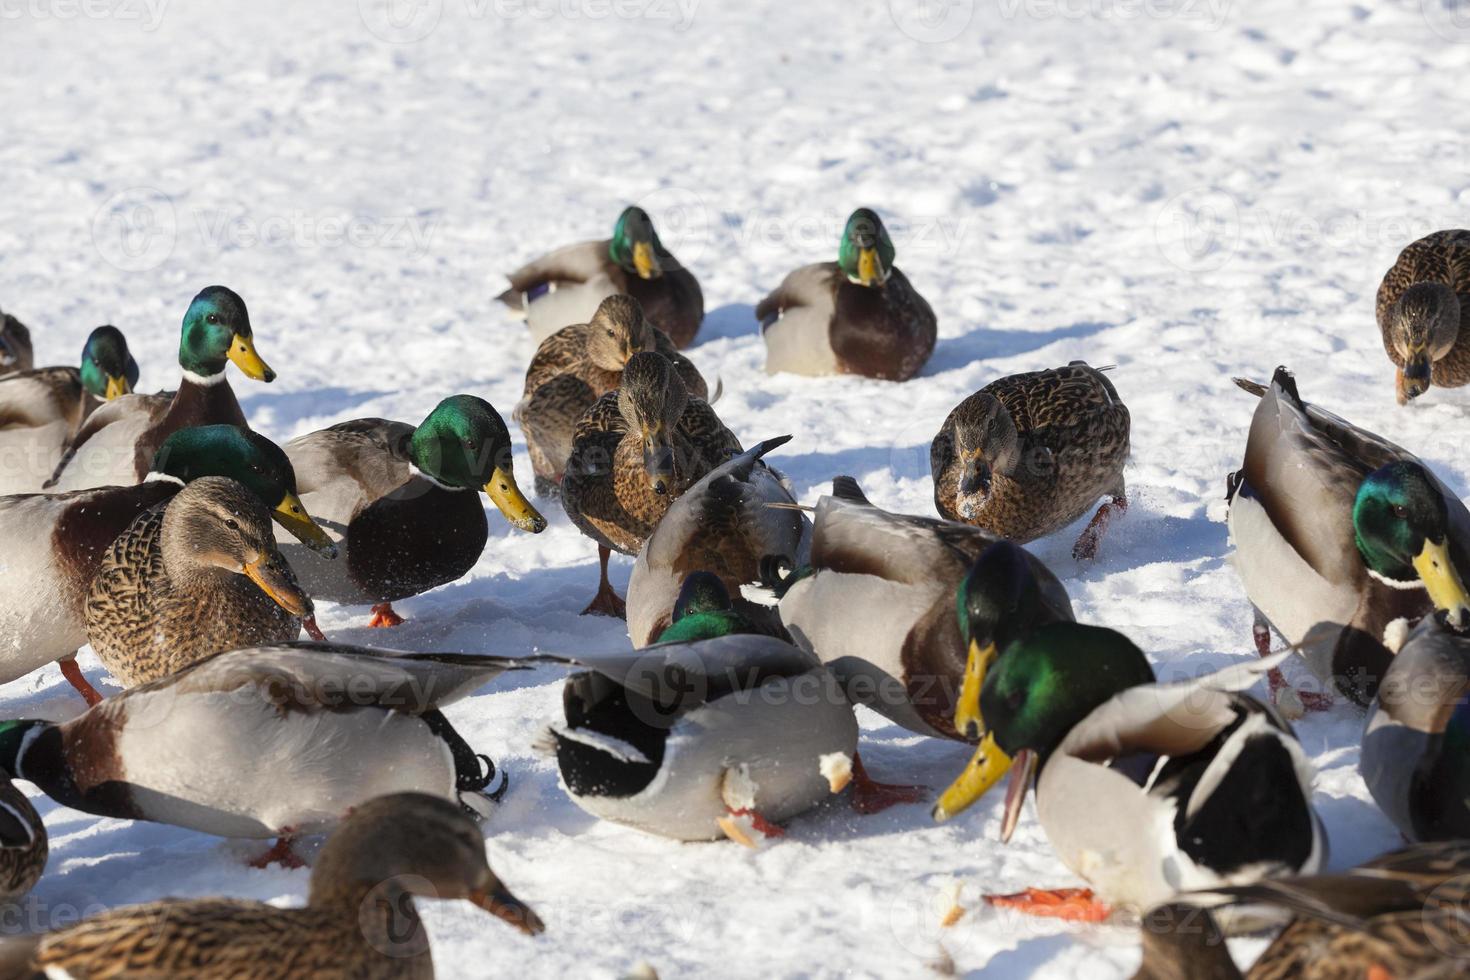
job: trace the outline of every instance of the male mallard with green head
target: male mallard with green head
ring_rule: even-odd
[[[1123,471],[1129,453],[1130,415],[1105,374],[1077,360],[1065,367],[1010,376],[988,384],[953,409],[931,444],[930,457],[936,508],[945,519],[974,524],[1004,538],[1023,543],[1049,534],[1084,516],[1102,495],[1112,498],[1098,510],[1073,547],[1074,558],[1091,559],[1111,518],[1128,507]]]
[[[415,907],[414,898],[467,901],[532,937],[545,929],[539,917],[503,884],[487,863],[483,836],[473,822],[452,803],[420,793],[397,793],[365,802],[330,836],[314,866],[305,908],[282,908],[259,902],[225,899],[168,899],[114,909],[51,932],[11,940],[7,959],[19,960],[18,946],[28,949],[27,968],[47,977],[140,977],[187,976],[198,980],[264,980],[284,977],[351,978],[358,980],[432,980],[434,973],[427,931]]]
[[[139,515],[172,499],[185,483],[204,476],[228,477],[248,487],[282,527],[315,549],[333,555],[333,545],[301,504],[290,463],[281,449],[259,434],[235,426],[221,425],[180,430],[167,438],[156,456],[148,479],[140,484],[58,494],[29,494],[0,497],[0,553],[6,554],[17,573],[0,577],[0,649],[10,651],[0,659],[0,683],[8,682],[59,659],[64,676],[90,704],[102,699],[82,675],[73,655],[87,640],[85,604],[89,589],[113,543]]]
[[[1269,387],[1238,381],[1243,389],[1261,396],[1252,421],[1242,469],[1228,478],[1229,531],[1236,548],[1232,561],[1257,612],[1255,641],[1263,657],[1270,652],[1269,625],[1300,650],[1314,674],[1360,704],[1368,704],[1403,638],[1404,626],[1439,608],[1457,628],[1470,625],[1470,598],[1464,586],[1465,570],[1470,569],[1470,512],[1417,458],[1400,447],[1301,400],[1293,375],[1279,367]],[[1325,707],[1331,699],[1312,691],[1295,698],[1275,672],[1270,684],[1290,713]]]
[[[545,529],[546,521],[520,492],[514,476],[510,435],[501,416],[486,400],[462,393],[443,399],[419,426],[372,417],[345,422],[291,440],[285,447],[300,481],[303,502],[317,516],[344,554],[341,561],[326,562],[289,543],[283,551],[310,595],[339,603],[374,603],[371,626],[393,626],[402,622],[390,604],[463,577],[479,560],[488,542],[489,527],[479,494],[482,490],[514,527],[535,534]]]
[[[647,351],[635,355],[625,364],[619,389],[605,394],[580,418],[562,485],[562,505],[575,525],[598,544],[601,574],[598,594],[584,612],[625,617],[625,605],[607,579],[607,564],[611,550],[634,556],[668,510],[673,500],[727,458],[742,451],[739,442],[705,401],[690,394],[674,364],[657,352]]]
[[[53,473],[67,446],[87,417],[102,403],[132,392],[140,373],[121,332],[111,325],[93,329],[84,346],[79,367],[63,366],[20,371],[0,377],[0,494],[34,492],[40,490]]]
[[[635,647],[648,646],[669,625],[694,574],[713,575],[733,600],[741,615],[760,625],[758,631],[785,637],[776,610],[743,599],[739,588],[768,579],[774,567],[798,568],[809,561],[812,523],[797,505],[783,476],[763,461],[765,455],[790,440],[790,435],[766,440],[716,467],[682,494],[670,506],[638,553],[628,587],[627,614],[630,636]]]
[[[138,516],[111,545],[91,584],[85,605],[88,640],[103,664],[124,687],[131,687],[172,674],[220,651],[296,640],[305,621],[315,637],[312,603],[276,547],[269,510],[247,486],[226,477],[209,476],[189,482],[161,508],[153,508]]]
[[[497,298],[516,314],[526,318],[535,342],[541,344],[564,326],[589,323],[600,303],[611,294],[626,294],[638,301],[652,323],[665,333],[680,350],[690,345],[703,319],[703,296],[695,276],[662,245],[647,212],[632,205],[620,214],[610,240],[582,242],[557,249],[510,274],[510,287]]]
[[[270,383],[276,376],[255,351],[252,325],[243,299],[225,286],[209,286],[196,296],[184,315],[178,360],[183,373],[178,390],[172,394],[132,394],[115,399],[94,413],[84,422],[46,487],[62,491],[133,484],[143,479],[155,454],[168,435],[183,428],[214,424],[248,425],[225,375],[227,363],[234,362],[247,377]]]
[[[604,299],[589,322],[563,327],[540,344],[527,371],[523,397],[512,413],[524,432],[535,473],[537,494],[547,496],[555,493],[571,450],[577,420],[604,394],[617,388],[628,359],[641,351],[657,351],[673,363],[691,395],[708,400],[707,386],[695,366],[675,349],[671,341],[646,318],[636,298],[619,294]]]
[[[1425,393],[1431,387],[1459,387],[1470,383],[1470,230],[1441,230],[1407,245],[1383,279],[1376,296],[1376,315],[1386,353],[1396,368],[1396,398],[1401,405]]]
[[[1254,980],[1375,980],[1448,978],[1465,976],[1464,911],[1470,901],[1470,847],[1464,839],[1439,843],[1416,844],[1389,852],[1344,872],[1284,877],[1190,895],[1150,911],[1142,920],[1143,960],[1134,980],[1242,980],[1210,908],[1244,906],[1253,911],[1270,910],[1293,917],[1244,975]]]
[[[504,658],[456,654],[400,653],[324,643],[303,642],[226,651],[159,679],[116,694],[69,721],[17,720],[0,722],[0,767],[14,778],[33,783],[59,804],[100,816],[156,821],[222,837],[279,840],[265,859],[291,861],[289,837],[324,832],[371,798],[402,791],[431,793],[484,817],[507,788],[506,776],[485,756],[474,752],[439,709],[470,694],[517,663]]]
[[[808,375],[856,374],[885,380],[904,381],[914,376],[926,363],[935,346],[937,329],[934,311],[895,265],[895,247],[876,212],[862,207],[851,215],[844,229],[837,261],[804,266],[790,273],[779,287],[757,305],[755,312],[767,350],[767,373],[787,372]]]
[[[0,377],[15,372],[32,370],[34,364],[33,345],[29,329],[13,315],[0,311]]]
[[[992,903],[1038,914],[1098,922],[1118,906],[1139,913],[1185,890],[1251,883],[1267,876],[1318,870],[1326,856],[1326,834],[1310,803],[1313,768],[1288,726],[1269,707],[1242,693],[1278,659],[1236,665],[1206,676],[1175,683],[1158,683],[1144,654],[1124,636],[1105,628],[1055,621],[1031,631],[1002,650],[987,671],[979,700],[986,733],[969,772],[976,798],[1010,773],[1000,836],[1009,841],[1034,780],[1039,822],[1062,861],[1097,891],[1036,891],[991,898]]]

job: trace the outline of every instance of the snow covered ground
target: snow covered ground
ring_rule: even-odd
[[[887,508],[932,513],[926,445],[953,403],[996,376],[1083,359],[1106,365],[1133,413],[1132,507],[1089,567],[1069,557],[1076,528],[1034,545],[1070,589],[1080,616],[1127,632],[1168,676],[1250,656],[1250,610],[1227,563],[1223,476],[1238,464],[1253,401],[1228,382],[1291,364],[1305,395],[1420,452],[1456,488],[1468,482],[1466,393],[1440,391],[1398,410],[1371,311],[1377,282],[1401,246],[1429,230],[1467,224],[1463,81],[1470,59],[1470,20],[1456,0],[1247,4],[1238,0],[857,0],[849,4],[695,0],[342,0],[318,4],[184,0],[1,0],[0,303],[36,330],[38,362],[71,362],[93,325],[117,323],[134,344],[147,390],[174,384],[178,320],[199,287],[224,282],[248,300],[261,353],[281,374],[269,388],[231,375],[251,422],[278,441],[341,419],[378,414],[416,422],[445,394],[474,391],[510,415],[532,347],[493,301],[504,272],[558,243],[603,236],[624,203],[645,204],[670,248],[700,276],[710,311],[691,358],[726,389],[717,411],[746,442],[793,432],[777,461],[812,503],[835,474],[852,473]],[[509,767],[514,787],[487,832],[492,864],[549,924],[545,936],[529,941],[465,906],[429,910],[440,974],[619,977],[644,960],[664,976],[918,976],[949,961],[959,975],[1119,977],[1137,965],[1133,932],[1022,921],[978,905],[981,892],[1073,883],[1029,815],[1008,848],[996,843],[998,797],[940,828],[916,805],[861,819],[837,804],[795,821],[789,838],[756,854],[730,844],[680,845],[595,821],[570,804],[531,742],[560,709],[556,675],[513,675],[448,712],[472,743]],[[856,204],[874,205],[891,225],[901,266],[939,313],[940,344],[922,376],[906,385],[764,376],[751,306],[794,265],[833,257],[843,220]],[[411,622],[390,634],[365,629],[365,609],[323,607],[322,626],[336,640],[502,653],[610,647],[624,640],[619,623],[577,616],[596,584],[595,550],[552,505],[550,530],[533,538],[492,517],[492,540],[472,577],[398,606]],[[299,904],[308,872],[242,868],[243,846],[160,826],[96,819],[44,803],[53,857],[27,913],[36,922],[158,896],[225,894]],[[1360,861],[1398,842],[1356,776],[1358,717],[1342,706],[1298,729],[1321,771],[1316,801],[1331,831],[1334,868]],[[864,712],[864,751],[875,774],[943,786],[967,757],[964,746],[921,740]],[[68,716],[80,705],[53,668],[0,689],[0,716]],[[940,931],[937,906],[951,881],[974,911]],[[522,485],[531,473],[516,431]]]

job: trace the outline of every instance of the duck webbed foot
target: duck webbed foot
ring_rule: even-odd
[[[305,861],[293,850],[292,843],[294,838],[287,828],[269,849],[247,862],[249,867],[263,869],[274,864],[289,869],[306,867]]]
[[[599,546],[600,580],[598,591],[586,608],[582,611],[582,615],[603,615],[626,620],[626,603],[616,592],[609,581],[607,572],[611,549]]]
[[[103,697],[88,681],[78,665],[74,655],[59,660],[59,664],[63,676],[83,698],[89,707],[94,706],[102,701]]]
[[[877,814],[897,804],[916,803],[924,801],[928,786],[879,783],[868,774],[859,756],[854,757],[851,780],[852,790],[851,805],[854,810],[865,815]]]
[[[1073,558],[1079,561],[1095,559],[1100,542],[1110,522],[1127,511],[1128,503],[1125,493],[1121,492],[1113,496],[1111,501],[1100,506],[1090,522],[1076,541],[1073,548]]]
[[[393,627],[403,624],[406,620],[393,610],[391,602],[372,605],[372,617],[368,625],[372,628],[382,628]]]
[[[1011,909],[1028,915],[1057,918],[1067,921],[1097,923],[1105,921],[1111,913],[1111,908],[1095,898],[1091,889],[1068,888],[1049,890],[1029,888],[1022,892],[1004,895],[987,895],[984,900],[994,907]]]
[[[1272,702],[1288,720],[1298,720],[1308,711],[1329,711],[1335,702],[1332,695],[1326,692],[1300,691],[1290,685],[1279,668],[1273,668],[1268,673],[1268,683]],[[1253,639],[1258,653],[1263,659],[1271,655],[1270,628],[1258,613],[1253,626]]]

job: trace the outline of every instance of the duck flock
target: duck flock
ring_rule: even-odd
[[[251,863],[300,865],[294,838],[326,833],[305,909],[218,898],[128,906],[0,945],[0,976],[427,976],[433,969],[413,897],[464,899],[529,935],[545,925],[488,867],[481,830],[515,777],[455,730],[440,709],[509,671],[544,665],[567,670],[562,708],[534,747],[554,758],[567,796],[594,817],[674,840],[777,846],[787,823],[839,793],[861,814],[923,802],[948,821],[1005,780],[1002,838],[1023,819],[1026,798],[1060,859],[1089,886],[986,896],[994,906],[1086,923],[1139,917],[1146,977],[1235,976],[1224,935],[1279,929],[1249,976],[1438,977],[1470,974],[1461,933],[1470,837],[1470,511],[1412,452],[1306,401],[1289,369],[1235,383],[1257,402],[1236,473],[1224,474],[1238,582],[1256,610],[1255,658],[1185,681],[1159,682],[1142,650],[1118,631],[1078,622],[1060,579],[1022,546],[1091,515],[1072,552],[1086,562],[1126,529],[1130,412],[1108,369],[1079,362],[994,380],[956,405],[931,441],[934,514],[894,514],[872,505],[855,479],[839,473],[814,508],[798,503],[772,457],[790,436],[732,432],[719,418],[720,385],[683,356],[705,316],[699,281],[661,242],[646,211],[627,207],[608,239],[562,247],[514,272],[501,300],[539,343],[511,416],[530,450],[534,494],[519,489],[506,416],[472,392],[448,395],[420,422],[357,418],[276,445],[249,427],[227,372],[271,382],[243,298],[222,285],[203,288],[183,312],[176,390],[144,395],[123,332],[98,326],[75,366],[35,368],[30,332],[9,314],[0,326],[0,676],[3,683],[56,662],[88,708],[68,722],[0,721],[0,769],[75,810],[269,842]],[[483,494],[512,527],[533,535],[548,527],[542,509],[560,506],[601,558],[585,613],[626,618],[631,646],[578,656],[405,653],[332,643],[315,624],[314,601],[363,605],[374,628],[403,623],[392,604],[466,576],[490,539]],[[879,214],[863,207],[849,217],[833,261],[795,269],[755,309],[769,373],[857,375],[912,385],[936,345],[935,313],[902,272]],[[1376,313],[1401,404],[1470,382],[1470,231],[1441,231],[1408,245],[1380,284]],[[1311,805],[1313,770],[1290,722],[1345,700],[1366,711],[1360,767],[1371,794],[1410,844],[1346,873],[1324,876],[1328,831]],[[974,755],[943,791],[876,779],[863,765],[855,704],[921,736],[973,743]],[[47,831],[26,796],[8,781],[0,793],[0,892],[19,901],[45,872]],[[74,659],[89,644],[121,692],[103,699]],[[612,551],[636,557],[625,597],[607,578]],[[1309,667],[1309,685],[1288,686],[1279,667],[1292,657]],[[220,766],[247,745],[256,766]]]

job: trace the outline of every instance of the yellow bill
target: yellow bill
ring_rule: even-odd
[[[859,253],[858,272],[858,277],[865,286],[878,286],[883,284],[884,280],[883,271],[875,248],[861,248]]]
[[[987,733],[962,773],[943,793],[931,812],[932,819],[941,824],[964,811],[1007,775],[1013,760],[998,747],[993,733]]]
[[[328,558],[337,558],[338,552],[336,545],[320,526],[315,523],[296,494],[287,492],[273,510],[273,518],[293,536],[312,549]]]
[[[246,564],[243,569],[245,575],[261,589],[264,593],[292,616],[303,617],[311,614],[313,610],[311,601],[297,583],[284,571],[286,567],[283,559],[270,560],[272,556],[264,555],[254,562]]]
[[[108,375],[104,398],[109,401],[126,394],[130,394],[132,390],[127,377],[112,376]]]
[[[961,737],[968,739],[978,737],[984,728],[980,710],[980,696],[987,669],[998,653],[994,641],[981,648],[973,638],[970,642],[965,672],[954,717],[954,727]]]
[[[1443,542],[1436,543],[1427,539],[1421,552],[1413,560],[1413,565],[1436,608],[1444,611],[1451,626],[1460,628],[1470,621],[1470,597],[1451,559],[1447,539]]]
[[[227,355],[230,361],[234,362],[247,377],[267,383],[275,380],[276,374],[263,360],[258,354],[253,343],[253,337],[236,334],[233,338]]]
[[[661,275],[661,268],[651,243],[645,242],[636,242],[633,248],[633,261],[635,269],[640,278],[647,280],[657,278]]]
[[[524,497],[511,474],[497,466],[493,471],[490,481],[486,483],[483,489],[500,512],[513,526],[532,533],[539,533],[547,527],[546,519]]]

